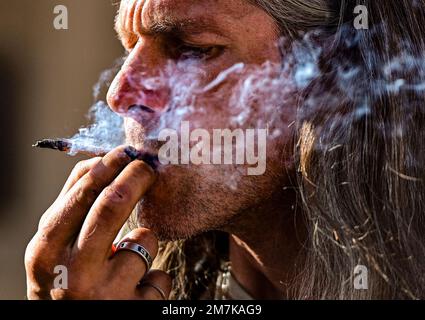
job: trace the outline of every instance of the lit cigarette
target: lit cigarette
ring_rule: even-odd
[[[46,139],[38,141],[33,145],[33,147],[50,149],[64,152],[68,152],[71,150],[72,146],[72,142],[68,140],[64,139]],[[95,156],[98,154],[90,154],[89,155]]]
[[[40,148],[56,150],[68,153],[72,150],[74,154],[76,155],[81,154],[91,157],[99,156],[103,156],[111,150],[104,150],[101,148],[95,147],[91,149],[71,150],[73,149],[73,144],[71,140],[63,139],[45,139],[36,142],[32,147]],[[158,156],[146,151],[140,151],[139,154],[138,159],[143,161],[150,166],[155,169],[159,166],[159,161]]]

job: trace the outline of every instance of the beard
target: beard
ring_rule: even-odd
[[[266,171],[266,175],[256,176],[242,176],[236,168],[223,165],[184,166],[179,165],[159,167],[157,181],[136,207],[137,221],[139,226],[151,229],[160,240],[171,241],[190,238],[205,232],[214,230],[230,232],[230,225],[246,212],[252,212],[254,208],[261,207],[272,198],[281,188],[281,180],[271,171]],[[229,180],[232,173],[238,185],[230,185]]]
[[[229,224],[235,221],[237,217],[243,216],[245,212],[251,212],[266,202],[282,189],[282,177],[285,171],[281,153],[282,147],[281,143],[267,145],[267,164],[265,173],[261,175],[247,175],[247,165],[204,164],[200,165],[189,164],[185,165],[160,165],[157,169],[157,180],[136,207],[137,224],[152,230],[160,240],[169,241],[186,239],[208,231],[216,230],[229,232]],[[127,118],[126,125],[126,132],[127,142],[139,149],[158,150],[157,146],[152,146],[144,137],[149,136],[150,131],[142,123]]]
[[[159,239],[168,241],[188,238],[207,231],[224,229],[228,221],[240,212],[244,205],[239,190],[233,190],[226,185],[225,174],[220,172],[219,166],[190,166],[175,165],[159,167],[157,181],[136,207],[137,221],[140,226],[151,229]]]

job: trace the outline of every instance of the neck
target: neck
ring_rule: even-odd
[[[230,237],[229,257],[231,262],[233,275],[252,297],[258,299],[274,299],[291,298],[289,286],[293,287],[293,281],[297,272],[296,265],[299,261],[303,236],[303,225],[299,216],[295,211],[295,194],[286,194],[279,197],[278,201],[271,201],[268,205],[238,217],[231,225],[229,229]]]

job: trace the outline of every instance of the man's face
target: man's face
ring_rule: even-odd
[[[117,18],[116,26],[120,39],[129,53],[121,70],[117,75],[108,93],[108,102],[112,109],[124,116],[127,142],[137,148],[145,148],[150,144],[144,141],[145,137],[153,135],[160,129],[169,126],[178,129],[182,120],[189,122],[193,128],[214,129],[257,128],[258,123],[266,124],[269,120],[261,119],[266,113],[261,103],[261,96],[235,104],[235,93],[242,91],[240,79],[252,70],[251,66],[259,66],[266,61],[278,64],[281,58],[276,43],[279,37],[275,23],[264,11],[245,0],[200,0],[196,1],[182,0],[122,0]],[[159,237],[166,239],[187,237],[203,231],[222,228],[235,216],[257,207],[272,197],[281,188],[285,170],[283,166],[290,156],[282,154],[281,150],[290,141],[288,129],[282,131],[278,140],[267,144],[267,169],[263,175],[255,176],[241,175],[236,167],[231,165],[170,165],[160,167],[157,182],[138,207],[139,222],[155,231]],[[217,80],[219,73],[241,62],[245,65],[242,72],[231,73],[206,90],[206,86]],[[287,110],[282,123],[286,126],[293,121],[293,110]],[[241,114],[246,114],[250,115],[237,125],[231,120]]]

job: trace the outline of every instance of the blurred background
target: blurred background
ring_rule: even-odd
[[[62,0],[58,1],[44,0],[0,0],[0,155],[0,266],[0,299],[25,299],[26,290],[23,260],[26,246],[35,232],[39,218],[55,199],[71,169],[78,160],[57,152],[46,150],[34,150],[31,146],[37,139],[49,137],[61,137],[73,135],[79,127],[87,123],[86,114],[93,101],[92,88],[97,81],[102,70],[110,68],[124,52],[112,28],[118,0]],[[56,15],[52,12],[56,5],[64,5],[68,8],[69,30],[56,30],[52,24]]]

